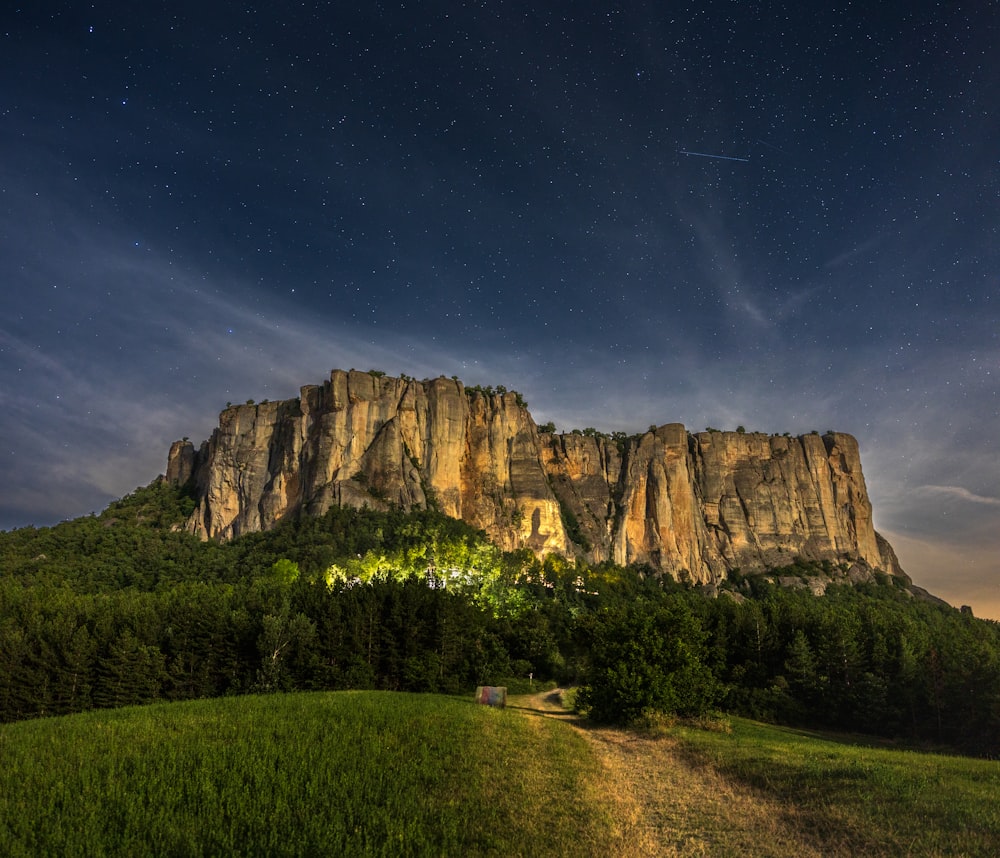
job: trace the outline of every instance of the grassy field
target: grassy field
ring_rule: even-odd
[[[734,719],[731,734],[675,726],[658,735],[587,729],[525,697],[503,712],[475,706],[470,699],[371,692],[343,692],[232,698],[102,711],[0,726],[0,854],[5,856],[336,855],[354,856],[597,855],[1000,855],[1000,763],[879,748]]]
[[[820,847],[825,854],[932,856],[1000,856],[1000,762],[867,745],[862,737],[841,738],[733,719],[733,733],[729,734],[675,727],[670,734],[690,762],[711,768],[732,783],[740,784],[781,810],[783,821]]]
[[[438,696],[345,692],[234,698],[104,711],[0,726],[0,854],[10,856],[372,855],[601,854],[611,826],[597,799],[597,771],[584,739],[558,722],[479,707],[469,700]]]

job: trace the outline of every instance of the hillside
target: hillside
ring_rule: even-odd
[[[171,446],[166,471],[168,482],[191,486],[196,505],[185,527],[203,538],[224,539],[269,528],[298,514],[321,515],[334,506],[413,510],[433,508],[484,531],[498,547],[623,565],[642,564],[675,578],[715,584],[734,571],[753,572],[787,564],[795,557],[857,566],[856,576],[869,576],[874,569],[905,579],[891,548],[875,531],[856,438],[835,431],[798,436],[709,430],[692,434],[679,424],[667,424],[632,435],[606,435],[591,429],[561,434],[535,424],[521,395],[501,388],[467,388],[457,379],[391,378],[381,373],[334,370],[325,384],[304,386],[297,399],[229,406],[221,413],[217,430],[198,449],[187,439]]]
[[[626,567],[500,550],[464,522],[431,510],[405,512],[333,507],[323,516],[301,516],[223,543],[202,540],[177,528],[194,506],[191,496],[160,480],[94,515],[47,528],[0,533],[0,722],[134,704],[269,691],[371,689],[452,693],[484,684],[521,684],[530,678],[583,685],[581,697],[595,721],[641,722],[649,712],[701,712],[715,708],[768,720],[944,744],[977,754],[999,753],[1000,627],[916,595],[902,579],[882,575],[855,582],[835,564],[796,559],[787,566],[755,575],[733,574],[709,589],[651,574],[647,566]]]

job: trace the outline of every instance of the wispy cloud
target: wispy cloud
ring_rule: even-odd
[[[993,506],[1000,506],[1000,498],[991,497],[979,495],[959,486],[924,485],[918,487],[917,491],[930,494],[947,496],[952,498],[977,504],[981,504]]]

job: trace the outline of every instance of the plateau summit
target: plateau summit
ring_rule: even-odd
[[[589,430],[560,433],[536,425],[520,393],[464,386],[457,378],[412,379],[373,372],[334,370],[324,384],[304,386],[297,399],[229,406],[221,413],[218,428],[197,450],[188,439],[172,444],[165,477],[173,484],[190,486],[197,504],[185,527],[201,537],[222,540],[268,528],[293,515],[321,515],[333,505],[411,510],[431,507],[483,530],[498,546],[623,564],[645,564],[660,573],[695,583],[714,584],[733,571],[751,572],[786,566],[796,559],[831,562],[862,576],[878,570],[907,580],[889,544],[875,531],[856,438],[838,432],[797,436],[710,430],[692,433],[679,423],[668,423],[631,436]]]

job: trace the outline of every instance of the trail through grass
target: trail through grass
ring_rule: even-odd
[[[568,721],[590,744],[602,762],[605,795],[615,806],[617,854],[656,856],[851,856],[1000,856],[1000,762],[877,748],[733,718],[732,734],[676,726],[653,736],[639,731],[596,728],[574,719],[562,706],[558,692],[512,699],[512,704],[530,712]]]
[[[608,854],[624,856],[782,856],[793,858],[831,855],[805,833],[785,823],[781,807],[718,774],[710,766],[693,764],[676,740],[668,736],[652,736],[634,731],[587,726],[563,708],[559,692],[512,699],[512,706],[569,722],[590,745],[602,764],[601,782],[604,800],[613,804],[616,836]]]

